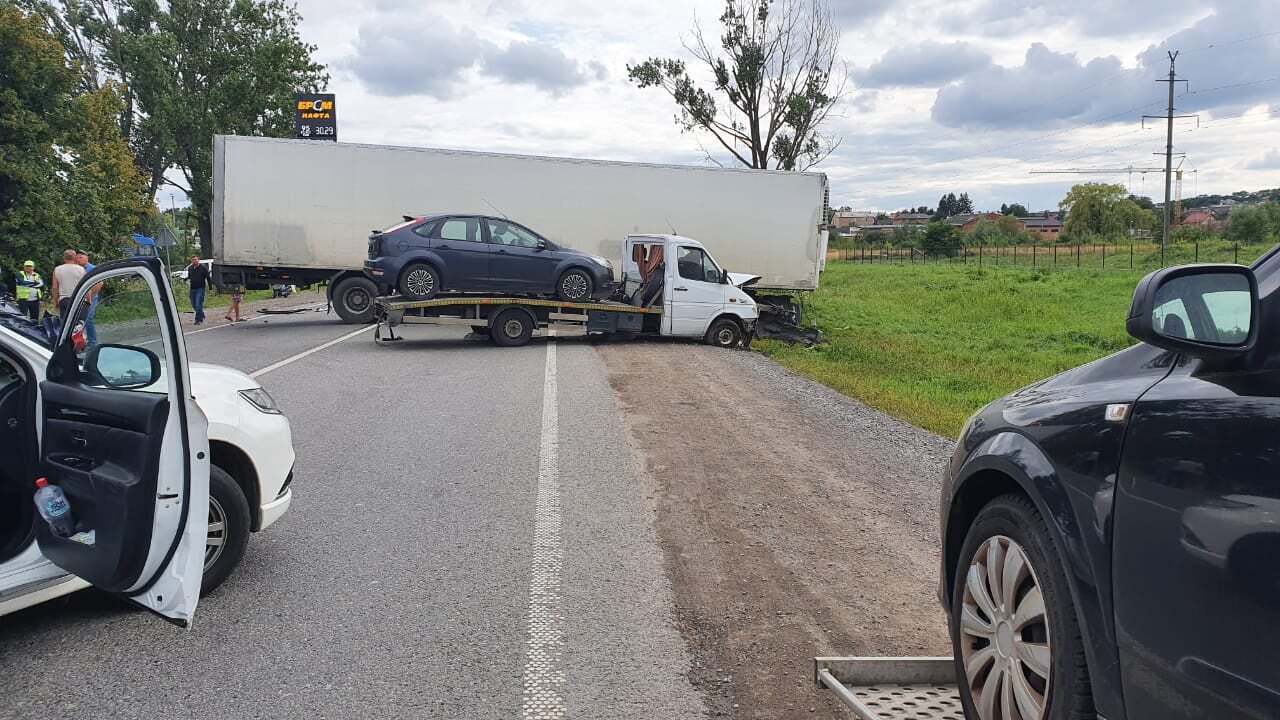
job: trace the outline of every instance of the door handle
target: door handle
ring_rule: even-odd
[[[675,287],[674,290],[677,291],[687,291],[687,287]]]
[[[504,249],[498,249],[497,248],[496,253],[502,254],[506,254],[507,251]]]
[[[438,249],[450,249],[451,247],[450,245],[446,244],[437,245]]]

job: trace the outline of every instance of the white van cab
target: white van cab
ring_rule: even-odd
[[[199,596],[220,584],[239,564],[250,532],[263,529],[279,518],[290,506],[294,455],[290,425],[265,390],[245,374],[225,367],[188,364],[178,314],[161,261],[147,258],[101,264],[81,281],[70,307],[77,309],[70,323],[37,325],[0,311],[0,446],[6,450],[0,468],[0,616],[93,585],[185,626],[191,622]],[[70,537],[60,536],[41,518],[33,501],[37,477],[63,490],[76,525]]]

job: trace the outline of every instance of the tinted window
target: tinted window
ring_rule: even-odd
[[[491,242],[511,246],[531,248],[536,247],[540,244],[541,238],[521,226],[506,221],[490,219],[489,223]]]
[[[479,224],[479,220],[475,218],[451,218],[442,222],[437,236],[443,240],[465,241],[472,242],[482,242]]]
[[[413,228],[414,233],[423,237],[431,237],[435,228],[436,223],[433,221],[424,223]]]
[[[721,274],[718,268],[708,255],[701,249],[681,246],[678,250],[677,257],[679,275],[683,278],[707,282],[719,283]]]

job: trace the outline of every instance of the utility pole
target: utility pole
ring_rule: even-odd
[[[1169,51],[1170,68],[1167,79],[1160,79],[1155,82],[1168,82],[1168,96],[1167,111],[1164,116],[1154,116],[1144,115],[1142,119],[1155,118],[1164,119],[1167,125],[1166,129],[1167,137],[1165,153],[1155,153],[1165,155],[1165,178],[1163,216],[1163,230],[1161,242],[1161,265],[1164,265],[1173,222],[1172,191],[1173,173],[1172,160],[1174,155],[1173,148],[1173,122],[1178,117],[1194,117],[1190,115],[1179,116],[1175,115],[1174,94],[1175,83],[1187,81],[1177,79],[1175,65],[1179,51]]]

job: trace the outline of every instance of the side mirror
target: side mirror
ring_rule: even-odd
[[[542,239],[539,239],[536,246],[536,250],[543,251],[541,250],[546,250],[548,246],[546,241]]]
[[[724,269],[721,269],[719,282],[722,284],[729,284],[730,282],[728,271]]]
[[[83,374],[94,384],[101,384],[114,389],[132,389],[146,387],[158,380],[161,374],[161,366],[159,358],[156,354],[146,349],[125,345],[104,344],[93,346],[86,355],[83,364]]]
[[[1251,270],[1240,265],[1188,265],[1157,270],[1147,275],[1136,287],[1126,326],[1128,333],[1136,339],[1161,348],[1201,358],[1216,358],[1240,355],[1250,350],[1257,340],[1259,312],[1257,281]]]

